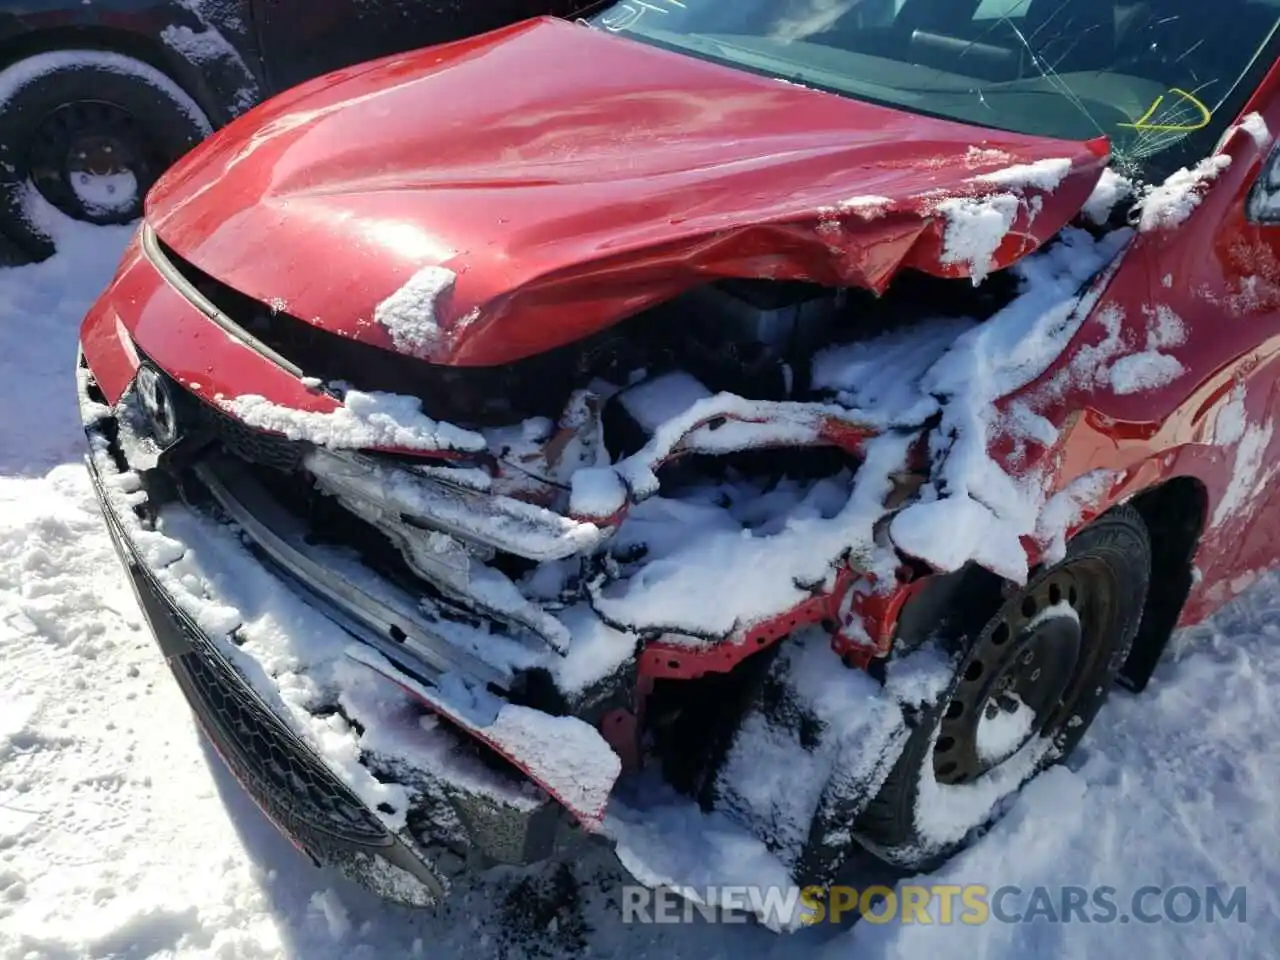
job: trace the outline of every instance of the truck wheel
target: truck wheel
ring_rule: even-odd
[[[195,101],[167,76],[150,65],[113,52],[94,50],[63,50],[34,55],[0,70],[0,221],[0,231],[32,258],[41,259],[54,253],[59,222],[67,219],[93,224],[124,224],[139,218],[146,192],[166,168],[212,131],[209,121]]]
[[[1140,623],[1147,593],[1151,566],[1149,537],[1141,517],[1130,507],[1118,507],[1101,517],[1073,538],[1062,561],[1035,574],[1024,588],[1007,598],[971,641],[955,643],[956,670],[948,691],[923,713],[882,788],[856,820],[853,831],[861,844],[881,859],[908,870],[931,870],[963,847],[971,835],[998,817],[1002,803],[1040,772],[1070,755],[1092,723],[1127,657]]]

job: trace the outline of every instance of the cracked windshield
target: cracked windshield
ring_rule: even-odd
[[[1105,0],[723,0],[630,0],[612,5],[592,19],[595,26],[713,60],[904,109],[1017,132],[1070,139],[1110,137],[1117,162],[1135,172],[1166,166],[1162,156],[1201,132],[1216,136],[1240,107],[1249,72],[1268,66],[1261,60],[1280,19],[1280,0],[1155,0],[1146,3]],[[1214,28],[1206,29],[1205,17],[1211,9]]]

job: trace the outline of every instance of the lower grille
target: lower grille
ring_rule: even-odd
[[[299,469],[307,450],[306,446],[282,436],[254,429],[225,413],[193,397],[193,401],[199,405],[198,414],[200,426],[232,453],[252,463],[285,472],[293,472]]]
[[[321,848],[334,840],[379,847],[392,845],[394,838],[350,790],[311,756],[308,748],[280,722],[194,624],[167,602],[139,565],[130,564],[143,608],[159,635],[165,637],[170,667],[224,761],[275,821],[309,847],[314,839]]]
[[[245,694],[243,683],[231,674],[231,667],[206,649],[171,661],[171,666],[185,694],[199,712],[238,779],[249,785],[254,794],[268,801],[270,816],[283,822],[294,835],[330,837],[363,845],[384,846],[392,842],[391,836],[352,793],[309,755],[265,708]]]
[[[195,624],[166,598],[162,589],[138,558],[104,495],[91,459],[90,466],[109,531],[132,581],[138,601],[179,684],[205,732],[228,768],[272,821],[314,860],[331,865],[396,901],[424,906],[441,898],[448,888],[438,875],[399,838],[390,832],[350,789],[324,766],[269,708]]]

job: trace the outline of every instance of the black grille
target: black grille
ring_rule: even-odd
[[[392,844],[392,836],[345,785],[325,769],[257,697],[223,657],[194,626],[159,598],[152,608],[163,615],[166,626],[179,633],[191,651],[169,660],[175,676],[227,764],[272,816],[293,835],[305,840],[316,835],[374,847]]]
[[[244,459],[256,464],[291,473],[298,469],[307,450],[306,445],[290,440],[286,437],[251,428],[240,421],[189,394],[192,409],[198,419],[198,428],[210,434],[231,452]]]

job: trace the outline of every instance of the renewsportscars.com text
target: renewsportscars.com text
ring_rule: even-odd
[[[945,884],[905,885],[893,889],[886,886],[818,888],[735,886],[730,885],[695,889],[652,888],[630,884],[621,889],[622,920],[627,923],[672,924],[696,922],[743,923],[754,915],[783,927],[853,921],[877,923],[982,925],[987,923],[1024,924],[1041,923],[1126,924],[1247,922],[1247,890],[1243,887],[1167,886],[1145,885],[1126,892],[1110,886],[1031,887]]]

